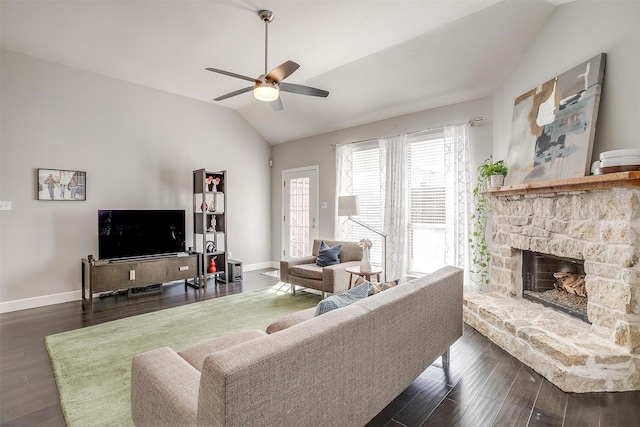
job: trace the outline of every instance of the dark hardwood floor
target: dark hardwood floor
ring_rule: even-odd
[[[443,371],[439,359],[371,421],[368,426],[600,426],[640,426],[640,392],[573,394],[563,392],[471,328],[465,325],[464,336],[452,346],[450,368]],[[166,286],[162,294],[155,292],[97,299],[93,313],[83,312],[79,301],[10,313],[0,314],[0,422],[2,426],[65,426],[57,391],[44,343],[45,336],[139,314],[160,310],[201,300],[190,287],[186,292],[182,285]],[[277,280],[254,271],[244,273],[244,282],[208,288],[207,299],[253,290],[276,284]]]

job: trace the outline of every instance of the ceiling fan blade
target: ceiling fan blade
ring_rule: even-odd
[[[283,109],[283,105],[282,101],[280,97],[279,97],[274,101],[269,102],[270,105],[273,111],[282,111]]]
[[[220,101],[240,94],[251,91],[254,87],[246,87],[226,94],[218,97],[213,100],[215,101]]]
[[[245,80],[252,82],[255,82],[256,80],[257,79],[246,76],[218,69],[212,68],[206,68],[207,71],[209,71],[222,74],[233,77]]]
[[[328,91],[307,86],[300,85],[296,84],[284,83],[280,83],[279,87],[281,91],[305,95],[321,97],[326,97],[330,94]]]
[[[274,69],[266,75],[266,79],[279,83],[286,78],[296,71],[300,66],[296,63],[290,60],[283,63]]]

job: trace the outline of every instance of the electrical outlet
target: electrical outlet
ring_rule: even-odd
[[[12,210],[11,201],[0,201],[0,210],[4,210],[8,211]]]

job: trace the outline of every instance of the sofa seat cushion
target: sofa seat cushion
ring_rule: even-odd
[[[196,369],[201,372],[204,360],[209,354],[235,346],[235,345],[267,335],[264,331],[256,330],[248,330],[234,333],[213,338],[200,344],[198,344],[177,353]]]
[[[366,282],[342,293],[333,295],[321,301],[316,308],[315,315],[318,316],[335,309],[345,307],[361,299],[366,298],[369,294],[370,283]]]
[[[322,267],[320,267],[315,264],[302,264],[294,266],[289,269],[289,275],[309,279],[318,280],[322,281]]]
[[[310,319],[315,316],[316,307],[311,307],[311,308],[292,313],[281,318],[277,320],[268,326],[266,330],[267,334],[271,334],[290,327]]]

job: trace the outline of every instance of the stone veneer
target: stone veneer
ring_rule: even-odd
[[[498,193],[491,194],[494,224],[491,267],[491,292],[469,293],[465,295],[465,321],[523,362],[530,366],[564,391],[579,392],[640,390],[640,189],[636,187],[612,188],[583,191],[544,192],[524,191],[520,194],[502,196]],[[522,254],[524,250],[583,260],[588,298],[587,315],[591,325],[538,304],[522,299]]]

